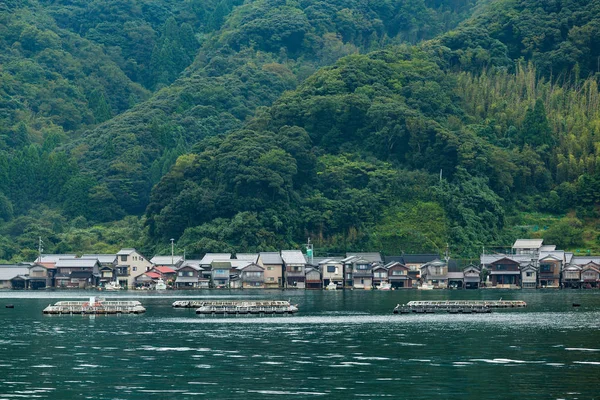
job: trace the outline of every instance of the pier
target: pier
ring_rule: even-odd
[[[97,299],[93,297],[88,301],[60,301],[52,305],[48,305],[43,311],[44,314],[84,314],[97,315],[120,314],[137,314],[144,313],[146,310],[139,301],[107,301],[103,299]]]
[[[526,302],[518,300],[462,300],[454,301],[447,300],[443,301],[411,301],[406,304],[396,306],[393,311],[394,314],[447,312],[448,313],[489,313],[495,308],[522,308],[527,306]]]

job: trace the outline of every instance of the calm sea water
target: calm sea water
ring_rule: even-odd
[[[55,301],[88,297],[91,292],[0,292],[0,399],[188,399],[205,398],[218,399],[391,398],[414,399],[600,399],[600,291],[410,291],[336,291],[212,291],[149,293],[123,292],[105,297],[139,299],[148,310],[144,315],[103,316],[48,316],[42,314],[43,307]],[[190,309],[171,309],[171,303],[179,298],[234,298],[290,299],[299,305],[300,312],[294,316],[240,317],[199,317]],[[461,315],[436,314],[422,315],[392,315],[395,304],[421,299],[496,299],[500,298],[527,300],[529,307],[523,310],[502,310],[489,314]],[[14,309],[6,309],[5,304],[14,304]]]

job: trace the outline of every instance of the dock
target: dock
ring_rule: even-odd
[[[455,301],[447,300],[442,301],[411,301],[406,304],[396,306],[393,311],[394,314],[447,312],[448,313],[488,313],[497,308],[522,308],[527,306],[526,302],[519,300],[459,300]]]
[[[146,310],[139,301],[107,301],[103,299],[91,297],[89,301],[60,301],[52,305],[48,305],[43,311],[44,314],[82,314],[97,315],[120,314],[140,314],[145,312]]]
[[[209,315],[245,315],[249,314],[264,315],[272,315],[276,314],[283,315],[290,315],[296,313],[298,309],[297,305],[293,305],[288,301],[274,301],[270,300],[258,301],[232,301],[204,301],[196,310],[196,314]]]

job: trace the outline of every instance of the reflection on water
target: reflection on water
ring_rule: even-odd
[[[210,398],[223,399],[386,397],[413,399],[443,398],[448,399],[510,399],[516,397],[546,399],[580,399],[596,397],[600,367],[600,293],[581,291],[501,291],[446,291],[348,292],[342,293],[300,291],[234,292],[187,292],[164,295],[123,293],[108,296],[140,299],[148,311],[143,315],[101,316],[45,316],[40,311],[49,303],[65,299],[90,297],[88,292],[0,292],[0,399],[28,398],[57,399],[174,399]],[[221,297],[290,299],[301,308],[295,316],[202,317],[187,309],[171,309],[172,299]],[[491,314],[455,315],[444,314],[394,315],[390,312],[396,304],[411,300],[452,298],[491,299],[500,297],[507,299],[524,299],[530,306],[522,310],[500,310]],[[9,301],[16,309],[2,308]],[[578,302],[582,307],[572,308],[572,302]]]

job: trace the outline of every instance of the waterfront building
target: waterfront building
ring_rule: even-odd
[[[538,279],[540,288],[560,288],[560,281],[564,258],[564,252],[540,252]]]
[[[463,271],[464,279],[464,289],[477,289],[480,287],[481,277],[481,270],[476,267],[472,265],[468,265]]]
[[[537,258],[542,247],[543,239],[517,239],[512,247],[514,254],[521,255],[528,255],[533,258]],[[544,249],[549,249],[555,246],[551,246]]]
[[[520,267],[521,275],[521,287],[524,289],[534,289],[538,287],[538,269],[531,262],[526,265]]]
[[[409,267],[399,262],[390,262],[392,263],[386,264],[385,268],[387,271],[387,277],[388,281],[393,289],[406,288],[413,288],[413,280],[409,273]],[[374,268],[374,281],[375,279],[376,270]]]
[[[422,283],[426,284],[434,288],[439,289],[443,289],[448,287],[448,265],[443,261],[439,259],[435,259],[422,265],[420,274]]]
[[[323,289],[322,280],[322,276],[320,270],[316,267],[306,267],[306,271],[305,280],[306,284],[305,289]]]
[[[600,283],[600,265],[594,262],[590,262],[582,267],[581,274],[581,283],[582,287],[587,289],[594,288],[598,288]]]
[[[421,266],[427,263],[435,260],[440,258],[440,254],[405,254],[401,256],[385,256],[385,263],[388,264],[391,262],[399,262],[407,267],[408,267],[408,275],[413,282],[417,282],[420,278]]]
[[[387,265],[385,266],[380,264],[376,264],[372,269],[373,280],[372,283],[374,288],[380,287],[382,283],[384,283],[382,284],[388,283],[388,272]]]
[[[119,277],[124,276],[128,277],[126,281],[119,278],[119,282],[122,287],[131,288],[135,287],[136,278],[148,271],[152,268],[152,263],[134,248],[123,248],[117,254],[117,265],[116,267]]]
[[[261,252],[256,263],[264,268],[264,272],[265,288],[282,288],[284,283],[283,278],[283,260],[279,252]]]
[[[341,257],[334,257],[330,258],[326,258],[320,259],[315,258],[315,261],[318,265],[321,272],[322,280],[322,287],[326,287],[332,282],[336,284],[340,289],[343,285],[343,265]]]
[[[373,283],[372,262],[356,254],[349,256],[342,261],[344,265],[346,276],[346,287],[350,287],[354,289],[372,289]]]
[[[241,281],[241,287],[245,289],[261,289],[265,288],[264,273],[264,268],[253,262],[251,262],[243,267],[239,268]]]
[[[211,263],[211,283],[212,287],[217,288],[230,288],[230,275],[232,266],[230,261],[222,260],[213,260]]]
[[[21,263],[17,264],[0,264],[0,289],[25,289],[29,288],[29,273],[31,264],[27,263]]]
[[[464,288],[464,272],[462,271],[456,271],[452,272],[448,272],[447,274],[448,284],[447,282],[448,288],[456,289],[460,289]]]
[[[200,266],[206,270],[211,270],[213,261],[226,261],[232,259],[232,257],[231,253],[206,253],[202,259],[200,261]]]
[[[562,286],[565,288],[581,288],[581,275],[582,267],[574,264],[569,264],[563,269],[562,276]]]
[[[96,259],[67,258],[69,259],[59,259],[55,265],[56,268],[55,283],[57,287],[68,288],[77,288],[82,289],[97,286],[99,282],[100,262]]]
[[[303,253],[299,250],[281,250],[281,257],[283,261],[284,271],[284,282],[286,287],[302,289],[305,288],[305,274],[306,260]]]
[[[200,284],[201,280],[205,281],[202,277],[202,269],[199,265],[190,263],[186,263],[178,269],[176,273],[176,277],[174,283],[175,288],[182,289],[199,288],[203,286],[208,286],[208,284],[204,285]]]
[[[489,267],[489,274],[488,278],[490,282],[491,287],[498,288],[516,288],[520,287],[520,278],[521,274],[520,267],[520,263],[508,257],[504,257],[491,263]]]

